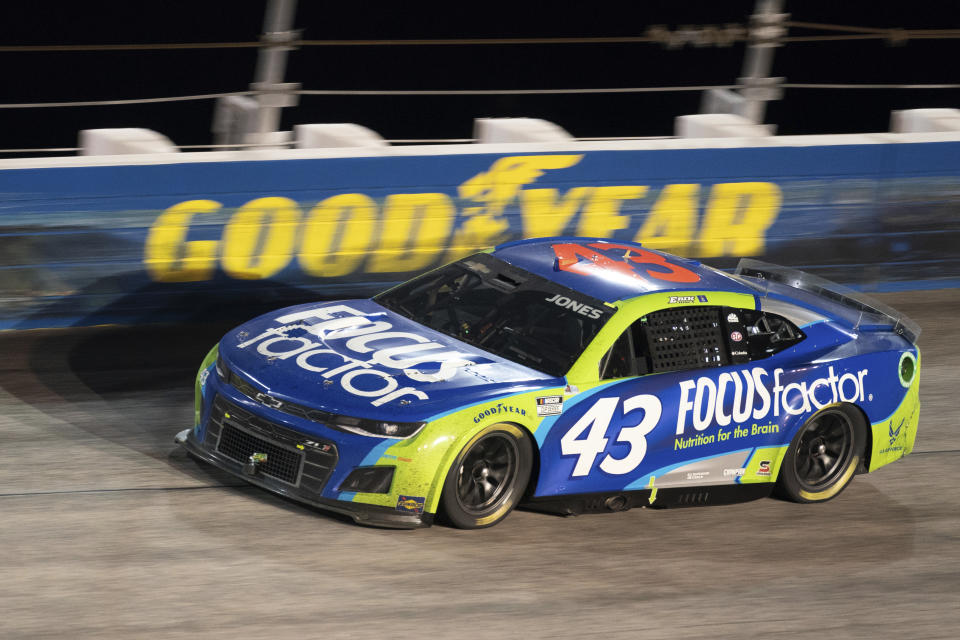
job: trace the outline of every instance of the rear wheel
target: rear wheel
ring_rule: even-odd
[[[837,405],[825,408],[810,418],[795,436],[781,466],[778,482],[779,493],[784,497],[797,502],[823,502],[836,496],[849,484],[863,458],[866,438],[866,426],[862,417],[856,409],[849,406]]]
[[[525,430],[510,424],[495,424],[485,429],[472,438],[463,448],[448,472],[441,497],[442,512],[448,522],[459,528],[472,529],[492,526],[507,516],[520,500],[529,481],[533,459],[531,439]]]

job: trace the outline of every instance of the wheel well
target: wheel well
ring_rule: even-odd
[[[844,406],[849,408],[852,412],[857,414],[861,418],[864,429],[865,439],[863,457],[858,473],[865,473],[869,468],[871,455],[873,447],[873,434],[870,421],[863,409],[856,405],[844,402]]]
[[[518,428],[526,432],[531,441],[532,459],[530,475],[529,481],[523,497],[524,500],[532,496],[535,492],[540,470],[540,450],[533,432],[525,425],[517,422],[505,422],[501,424],[509,424]]]
[[[509,424],[522,430],[527,433],[531,441],[532,461],[529,481],[523,497],[524,500],[532,496],[535,492],[539,476],[541,460],[540,459],[540,450],[533,432],[525,425],[516,422],[504,422],[500,424]]]
[[[532,459],[530,477],[527,488],[524,495],[524,499],[533,495],[539,477],[540,465],[540,450],[533,433],[526,425],[515,422],[505,422],[494,423],[488,426],[496,426],[496,424],[508,424],[525,432],[529,437],[531,441]],[[443,481],[450,469],[449,465],[442,470],[437,472],[442,474],[440,482],[440,490],[442,493]],[[451,460],[451,464],[455,463],[458,453],[455,451]]]
[[[536,439],[533,433],[523,425],[517,425],[523,429],[530,435],[532,447],[532,461],[529,481],[524,495],[524,499],[528,498],[533,496],[536,490],[540,473],[541,453]]]

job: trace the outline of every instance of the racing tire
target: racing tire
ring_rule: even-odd
[[[465,529],[478,529],[492,526],[505,518],[520,501],[524,494],[530,478],[533,460],[533,448],[530,435],[524,429],[511,424],[502,423],[489,426],[478,433],[464,446],[449,469],[443,488],[440,503],[442,520],[455,527]]]
[[[781,465],[777,487],[777,495],[794,502],[805,503],[825,502],[837,496],[850,482],[863,462],[866,439],[866,424],[858,410],[848,405],[833,405],[816,412],[801,428],[793,439]]]

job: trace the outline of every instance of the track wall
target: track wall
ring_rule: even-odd
[[[61,162],[0,163],[0,329],[210,318],[323,297],[364,296],[471,251],[521,237],[573,234],[635,241],[728,268],[744,255],[793,266],[869,290],[952,287],[960,284],[960,141],[710,148],[653,148],[568,144],[558,151],[520,145],[499,145],[494,153],[477,153],[477,148],[400,148],[365,157],[305,157],[302,152],[277,152],[269,159],[249,161],[250,154],[186,154],[156,158],[66,159]]]

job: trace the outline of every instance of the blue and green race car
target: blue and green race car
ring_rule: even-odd
[[[850,290],[801,272],[744,259],[734,274],[628,242],[568,237],[521,240],[472,255],[412,279],[370,299],[303,304],[263,315],[229,332],[205,357],[196,380],[195,425],[175,438],[189,453],[256,485],[307,504],[348,515],[359,523],[400,528],[427,526],[437,517],[458,528],[481,528],[498,523],[517,506],[564,514],[736,502],[776,494],[798,502],[823,502],[839,494],[857,474],[874,470],[912,451],[919,418],[919,327],[900,313]]]

